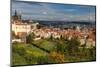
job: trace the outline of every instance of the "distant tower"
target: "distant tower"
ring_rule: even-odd
[[[12,23],[21,23],[22,22],[21,15],[20,13],[19,15],[15,9],[15,12],[13,16],[12,17]]]
[[[18,15],[17,11],[15,10],[14,16],[12,16],[12,18],[15,22],[17,20],[21,21],[21,14]]]
[[[15,9],[15,13],[14,16],[17,16],[17,11]]]

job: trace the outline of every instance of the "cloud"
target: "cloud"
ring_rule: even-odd
[[[25,19],[30,19],[30,17],[35,20],[52,20],[67,21],[95,21],[95,9],[94,7],[84,6],[86,7],[82,6],[83,7],[79,6],[75,6],[75,7],[71,5],[63,5],[62,7],[62,4],[58,4],[60,5],[56,4],[41,3],[35,2],[18,2],[14,1],[13,3],[12,1],[12,13],[13,15],[15,10],[16,10],[22,14],[22,18]]]

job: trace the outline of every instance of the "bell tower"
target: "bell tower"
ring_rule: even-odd
[[[21,20],[21,14],[18,15],[17,11],[15,9],[14,17],[13,15],[13,20],[17,21],[16,20],[22,21]]]

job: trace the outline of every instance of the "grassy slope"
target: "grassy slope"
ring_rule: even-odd
[[[22,64],[20,65],[25,64],[23,65],[30,64],[38,64],[42,62],[44,63],[48,61],[46,57],[49,55],[44,51],[43,51],[40,49],[36,47],[31,45],[19,44],[13,44],[13,64],[17,65],[18,64]],[[40,40],[34,41],[33,43],[38,46],[47,50],[52,51],[54,50],[56,45],[60,44],[61,45],[68,45],[64,42],[66,41],[58,40],[54,40],[54,41],[46,39],[42,39]],[[86,55],[89,55],[87,51],[89,50],[87,49],[86,48],[84,52],[83,53],[80,49],[81,52],[79,57],[79,55],[75,57],[76,56],[65,56],[65,62],[70,62],[85,61],[92,61],[93,58],[90,58],[90,55],[89,57]],[[94,58],[95,60],[95,57]]]
[[[39,40],[33,42],[33,43],[40,47],[41,47],[47,50],[52,51],[55,47],[56,42],[55,44],[55,42],[44,39]]]
[[[37,60],[35,58],[42,57],[42,56],[46,56],[47,55],[47,53],[39,49],[40,49],[31,45],[24,45],[24,44],[14,44],[12,45],[13,51],[12,51],[12,59],[13,59],[13,63],[14,65],[20,65],[21,64],[22,65],[30,64],[30,62],[28,62],[28,60],[29,58],[33,58],[31,59],[32,61],[31,64],[37,64]],[[33,59],[33,60],[32,60]]]

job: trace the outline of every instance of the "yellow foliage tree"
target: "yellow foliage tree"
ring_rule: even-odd
[[[55,61],[57,63],[64,63],[64,58],[65,60],[64,56],[65,55],[58,52],[53,51],[53,53],[52,51],[49,55],[49,57]]]

